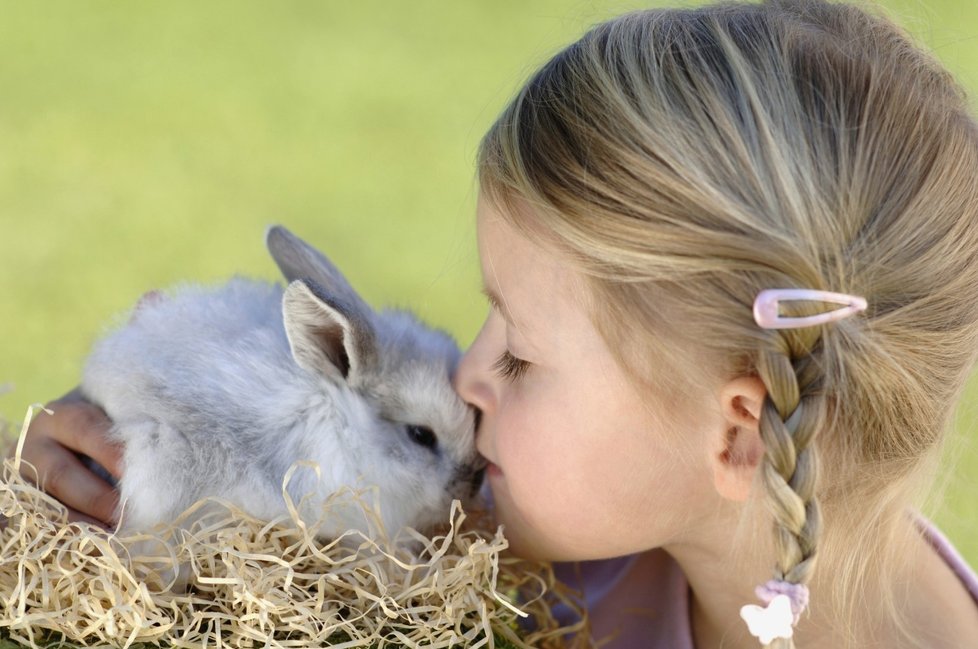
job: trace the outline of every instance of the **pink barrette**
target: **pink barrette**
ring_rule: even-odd
[[[758,294],[753,304],[753,314],[756,322],[761,328],[774,329],[799,328],[828,323],[841,319],[867,308],[867,301],[863,297],[810,289],[765,289]],[[792,300],[801,300],[827,302],[842,304],[840,308],[811,316],[797,317],[780,316],[779,311],[779,302]]]

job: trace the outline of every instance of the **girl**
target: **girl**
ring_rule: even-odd
[[[476,441],[485,458],[496,511],[517,554],[566,562],[565,577],[586,589],[596,636],[613,633],[611,647],[956,647],[978,646],[978,580],[939,533],[910,507],[933,479],[951,413],[978,351],[978,131],[961,90],[942,67],[888,20],[854,6],[815,0],[770,0],[628,14],[598,26],[550,60],[528,82],[484,137],[479,156],[478,239],[490,316],[457,370],[456,387],[482,413]],[[34,421],[23,455],[49,477],[46,487],[83,515],[107,521],[114,504],[111,492],[76,464],[68,448],[83,451],[117,473],[116,454],[101,441],[106,423],[91,406],[68,401]]]

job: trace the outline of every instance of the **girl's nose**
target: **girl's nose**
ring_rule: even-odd
[[[475,409],[477,428],[483,413],[492,411],[494,400],[494,393],[491,369],[492,360],[485,343],[486,325],[482,330],[462,357],[456,370],[453,380],[453,386],[460,396]]]

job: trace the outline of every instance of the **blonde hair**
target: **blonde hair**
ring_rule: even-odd
[[[589,278],[595,323],[624,368],[657,393],[693,400],[717,377],[758,375],[768,390],[759,424],[766,452],[757,483],[775,519],[776,577],[799,584],[811,581],[817,551],[837,606],[848,613],[839,628],[856,628],[859,591],[872,580],[883,585],[884,610],[909,638],[887,580],[898,566],[907,505],[931,487],[953,409],[978,350],[978,132],[963,91],[934,57],[918,48],[903,30],[874,10],[819,0],[770,0],[759,4],[727,3],[692,9],[643,10],[600,24],[551,59],[521,89],[481,142],[478,166],[482,193],[526,235],[558,247]],[[812,288],[866,296],[869,310],[830,325],[793,330],[762,330],[753,321],[751,306],[759,290],[776,287]],[[810,314],[836,306],[795,303],[792,315]],[[694,354],[720,360],[721,368],[695,363]]]

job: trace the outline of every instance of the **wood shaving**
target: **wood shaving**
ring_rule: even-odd
[[[123,537],[86,523],[68,522],[66,507],[20,476],[37,474],[20,456],[30,417],[30,410],[19,435],[15,456],[3,460],[0,495],[0,633],[21,644],[37,649],[61,638],[69,645],[128,647],[143,643],[189,648],[404,647],[495,647],[498,643],[518,647],[590,647],[586,612],[580,608],[579,596],[555,580],[550,564],[520,560],[504,554],[509,544],[486,512],[466,512],[454,501],[446,526],[430,537],[409,528],[388,539],[371,490],[337,492],[324,508],[359,506],[375,526],[368,535],[354,530],[329,542],[313,537],[289,500],[290,517],[269,522],[257,520],[221,500],[207,499],[194,504],[178,521],[151,534]],[[581,617],[577,624],[561,627],[550,611],[560,601]],[[188,530],[179,529],[180,520],[193,520]],[[192,585],[181,587],[180,575]]]

